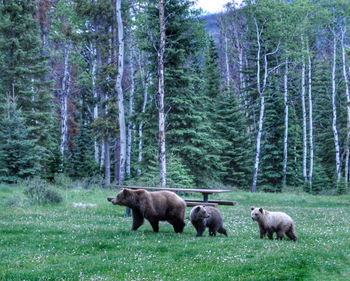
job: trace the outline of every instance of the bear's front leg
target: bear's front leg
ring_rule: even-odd
[[[266,234],[266,230],[264,228],[260,227],[259,226],[260,232],[260,238],[263,239],[264,238]]]
[[[198,225],[197,227],[196,225],[197,235],[195,236],[200,237],[201,237],[205,230],[205,226],[203,225]]]
[[[284,231],[283,230],[279,230],[277,233],[277,240],[282,240],[284,236]]]
[[[143,223],[144,222],[144,218],[140,211],[133,209],[132,208],[133,223],[132,227],[132,231],[136,231]]]

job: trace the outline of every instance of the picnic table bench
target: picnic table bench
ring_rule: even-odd
[[[209,195],[214,194],[232,192],[232,190],[220,189],[204,189],[182,188],[173,188],[153,187],[131,186],[116,185],[117,188],[140,189],[150,190],[161,191],[186,192],[191,193],[193,192],[202,193],[203,196],[203,200],[187,199],[185,199],[185,200],[187,207],[192,207],[197,205],[201,205],[212,206],[217,207],[217,205],[228,205],[232,206],[236,205],[236,201],[218,200],[209,200]],[[130,215],[130,210],[127,209],[127,216]]]

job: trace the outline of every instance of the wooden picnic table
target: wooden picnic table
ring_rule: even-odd
[[[114,187],[120,188],[137,189],[152,190],[161,191],[186,192],[195,192],[202,193],[203,197],[203,201],[199,200],[187,199],[185,199],[187,206],[188,207],[192,207],[198,205],[204,205],[217,207],[217,205],[228,205],[232,206],[236,205],[236,201],[214,200],[209,200],[208,198],[210,194],[219,193],[223,193],[232,192],[232,190],[220,189],[204,189],[182,188],[172,188],[152,187],[132,186],[128,186],[118,185]],[[130,216],[130,211],[128,207],[126,210],[126,216]]]
[[[203,200],[202,202],[208,203],[208,197],[210,194],[219,193],[223,193],[232,192],[232,190],[220,189],[203,189],[183,188],[169,188],[155,187],[151,187],[131,186],[125,186],[119,185],[116,187],[120,188],[139,189],[151,190],[155,190],[162,191],[162,190],[178,192],[195,192],[202,193],[203,195]],[[221,202],[219,201],[217,202],[212,202],[215,203]],[[190,200],[193,201],[195,200]],[[202,201],[197,201],[200,202]]]

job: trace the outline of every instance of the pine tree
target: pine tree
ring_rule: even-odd
[[[40,172],[41,168],[38,150],[40,148],[36,145],[37,141],[29,139],[28,136],[33,128],[27,126],[25,120],[22,116],[22,112],[18,109],[14,98],[8,98],[6,103],[1,107],[0,130],[0,182],[5,182],[14,183],[21,179],[35,176]]]
[[[46,58],[42,55],[41,48],[40,32],[38,24],[34,16],[36,1],[25,1],[15,0],[13,1],[5,1],[0,7],[0,82],[3,95],[9,94],[17,97],[17,106],[21,108],[23,117],[27,126],[31,128],[27,138],[35,141],[38,148],[37,152],[40,156],[40,162],[44,167],[42,175],[47,174],[45,166],[50,165],[50,159],[53,151],[57,150],[55,120],[53,116],[52,97],[49,90],[52,81],[47,81],[46,76],[48,70]]]
[[[228,95],[219,95],[218,104],[216,125],[219,137],[223,140],[224,145],[222,150],[221,161],[226,169],[223,179],[223,183],[235,186],[239,188],[245,188],[249,189],[250,179],[252,172],[252,144],[249,139],[248,133],[247,135],[245,118],[241,109],[238,104],[237,98],[235,94]]]

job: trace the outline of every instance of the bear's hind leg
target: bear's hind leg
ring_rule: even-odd
[[[140,211],[136,210],[132,210],[133,221],[132,230],[132,231],[136,231],[143,223],[144,222],[144,218]]]
[[[174,231],[177,233],[183,233],[183,232],[185,226],[185,222],[182,220],[178,218],[173,218],[175,219],[169,219],[168,222],[173,225]]]
[[[227,238],[227,235],[228,237],[227,232],[225,228],[221,226],[218,230],[218,232],[226,236]]]
[[[154,219],[153,220],[149,220],[150,223],[152,227],[154,232],[157,233],[159,232],[159,221]]]
[[[214,228],[209,228],[209,234],[210,236],[215,237],[217,232],[218,231]]]
[[[269,239],[272,240],[273,240],[273,231],[272,230],[268,230],[267,233]]]

